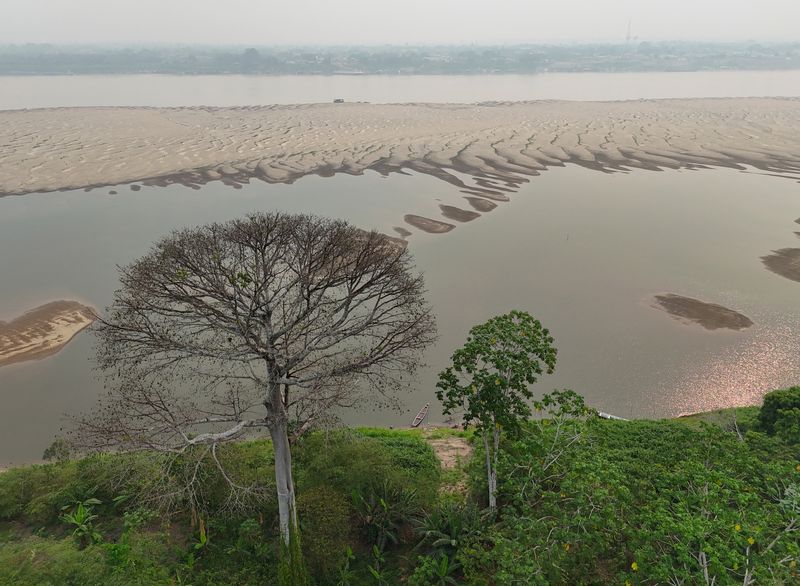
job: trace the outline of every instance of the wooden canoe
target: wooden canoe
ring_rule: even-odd
[[[429,403],[426,403],[422,409],[418,413],[414,419],[411,425],[412,428],[416,428],[423,422],[427,415],[429,407]]]

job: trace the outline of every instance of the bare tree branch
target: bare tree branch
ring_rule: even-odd
[[[275,445],[277,493],[289,500],[280,507],[282,530],[294,517],[294,491],[291,476],[288,429],[291,420],[295,432],[302,432],[337,409],[354,406],[362,398],[391,398],[400,390],[402,376],[415,372],[422,351],[435,340],[435,321],[425,301],[423,277],[414,274],[410,253],[386,235],[362,231],[343,222],[302,215],[271,213],[175,232],[157,243],[148,254],[119,271],[122,285],[106,315],[96,322],[98,366],[106,377],[109,393],[97,412],[81,419],[76,438],[81,446],[129,451],[150,450],[179,455],[202,444],[230,486],[242,488],[224,469],[216,447],[258,429],[268,429]],[[189,478],[190,485],[197,481],[196,473]]]

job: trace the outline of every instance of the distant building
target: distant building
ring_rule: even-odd
[[[336,98],[332,101],[335,103],[344,103],[344,99],[342,98]]]

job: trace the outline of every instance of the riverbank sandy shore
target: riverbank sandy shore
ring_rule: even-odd
[[[0,322],[0,367],[14,363],[44,358],[58,352],[77,334],[92,323],[96,317],[93,309],[74,301],[65,301],[61,300],[45,304],[27,312],[9,322]]]

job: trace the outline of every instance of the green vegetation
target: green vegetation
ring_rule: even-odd
[[[609,421],[594,419],[570,424],[569,436],[581,435],[579,440],[562,453],[555,426],[532,426],[504,446],[499,472],[505,480],[500,495],[500,520],[458,556],[470,584],[579,584],[583,583],[634,584],[699,584],[707,575],[718,584],[749,583],[747,579],[770,584],[794,584],[800,547],[795,532],[800,503],[797,491],[800,481],[797,457],[800,447],[755,431],[746,432],[742,441],[736,434],[707,424],[696,428],[679,421]],[[560,456],[551,466],[554,444]]]
[[[554,371],[557,353],[548,330],[528,313],[513,311],[507,314],[495,317],[471,329],[464,346],[452,355],[452,365],[439,374],[437,397],[443,404],[445,415],[461,410],[465,424],[474,426],[482,439],[486,465],[489,509],[496,510],[497,472],[500,439],[503,430],[514,433],[519,431],[520,423],[531,416],[530,402],[534,396],[531,387],[545,371],[549,374]]]
[[[59,439],[44,454],[49,463],[0,473],[0,585],[282,584],[287,586],[578,584],[797,584],[800,580],[800,386],[767,393],[762,406],[715,411],[666,421],[601,420],[574,391],[555,391],[535,399],[530,386],[555,367],[556,351],[548,331],[528,313],[514,311],[472,328],[465,346],[454,353],[452,366],[441,373],[437,393],[446,413],[462,412],[467,430],[328,429],[300,434],[292,448],[291,471],[297,490],[298,520],[290,525],[289,538],[271,480],[281,453],[273,442],[262,439],[224,443],[211,449],[192,444],[172,455],[147,450],[130,454],[98,454],[73,461],[69,446]],[[470,443],[475,454],[464,462],[451,456],[439,462],[434,448],[468,455]]]
[[[206,489],[193,501],[187,493],[172,494],[184,485],[185,470],[175,463],[166,478],[158,456],[95,455],[78,460],[13,469],[0,475],[0,581],[1,585],[244,584],[273,584],[278,582],[280,542],[276,503],[257,494],[232,503],[219,469],[210,461],[201,461],[197,471]],[[306,435],[295,445],[295,463],[302,538],[296,541],[302,549],[314,584],[375,584],[370,567],[384,576],[385,583],[395,583],[408,569],[407,560],[416,544],[415,521],[435,506],[441,471],[432,449],[417,432],[366,429],[319,432]],[[226,445],[224,457],[239,478],[266,478],[273,464],[270,442],[256,440]]]
[[[663,421],[613,421],[575,416],[551,405],[547,417],[524,422],[515,433],[504,433],[498,459],[497,515],[487,515],[487,480],[480,436],[453,430],[338,430],[308,434],[297,443],[295,461],[302,546],[312,585],[411,584],[703,584],[706,576],[717,584],[797,584],[800,553],[797,525],[800,514],[800,444],[782,430],[792,429],[800,386],[766,395],[764,408],[733,409]],[[10,470],[0,476],[0,585],[274,584],[278,581],[280,539],[274,498],[232,503],[214,464],[200,467],[207,486],[199,507],[192,508],[186,495],[177,497],[166,512],[154,508],[152,497],[180,484],[185,472],[176,468],[165,484],[158,458],[150,456],[97,455],[82,459]],[[443,474],[425,437],[468,437],[477,451],[466,467],[467,495],[442,490]],[[269,441],[256,440],[228,445],[225,456],[240,478],[262,478],[272,465]]]
[[[763,406],[759,414],[758,421],[760,426],[765,432],[776,435],[791,443],[800,443],[800,387],[796,386],[789,389],[771,392],[765,396]]]
[[[713,411],[693,414],[678,418],[679,421],[696,429],[700,429],[704,423],[720,427],[728,431],[736,432],[737,427],[741,434],[751,429],[756,429],[758,416],[760,411],[760,407],[740,407],[738,408],[722,409]]]

